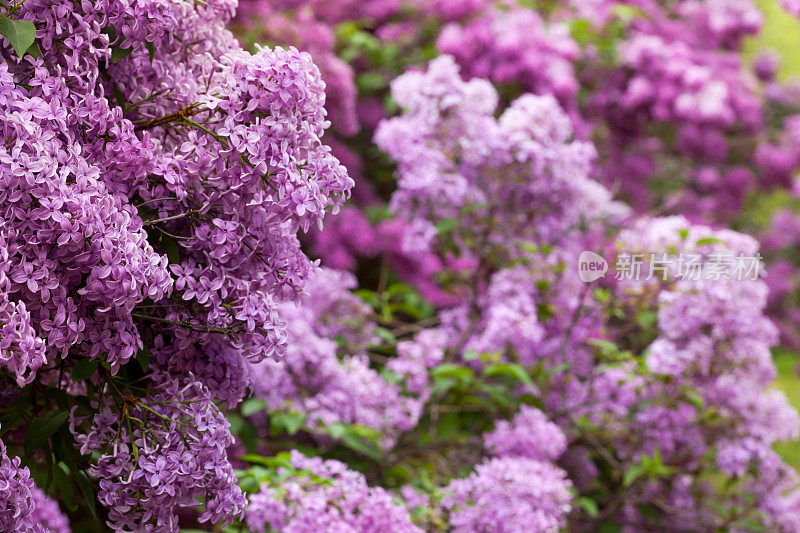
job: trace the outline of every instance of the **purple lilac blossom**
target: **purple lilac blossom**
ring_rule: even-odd
[[[422,533],[420,529],[411,522],[405,507],[394,502],[392,496],[381,487],[369,487],[363,475],[348,469],[346,465],[337,461],[306,457],[296,451],[292,451],[291,460],[292,467],[301,471],[291,475],[283,482],[274,486],[263,484],[258,493],[251,494],[245,522],[251,531],[258,533],[274,530],[290,533],[308,533],[322,531],[350,531],[364,533],[383,533],[389,531],[400,533]]]

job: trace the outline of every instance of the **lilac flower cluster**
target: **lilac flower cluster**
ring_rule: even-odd
[[[286,5],[282,2],[264,2],[242,1],[237,14],[237,23],[241,24],[248,39],[261,43],[290,43],[298,48],[311,54],[325,84],[326,106],[333,129],[344,136],[354,135],[360,127],[356,109],[357,91],[352,67],[335,54],[335,36],[332,27],[324,20],[319,20],[324,14],[302,2]]]
[[[499,98],[493,87],[484,80],[461,81],[453,58],[443,56],[433,61],[426,72],[408,72],[393,82],[392,91],[395,101],[407,112],[402,116],[383,122],[376,132],[375,142],[398,163],[398,190],[392,195],[391,206],[395,213],[431,230],[418,232],[418,247],[428,249],[435,222],[442,219],[458,220],[457,228],[472,232],[478,227],[482,238],[469,243],[455,231],[454,244],[462,256],[484,257],[487,247],[495,246],[503,254],[514,254],[513,247],[498,248],[508,242],[526,241],[541,244],[555,244],[582,221],[606,214],[610,200],[607,192],[587,176],[595,153],[591,144],[571,140],[572,124],[552,96],[525,95],[511,104],[498,119],[493,118]],[[517,176],[534,176],[522,182]]]
[[[659,174],[666,161],[684,170],[687,182],[681,197],[672,199],[675,208],[690,215],[702,211],[728,221],[742,206],[745,191],[758,184],[747,168],[733,162],[729,152],[737,142],[734,136],[754,136],[762,131],[762,105],[754,80],[744,75],[739,54],[744,37],[759,32],[763,16],[752,2],[721,0],[705,2],[571,2],[559,7],[547,20],[534,10],[522,7],[486,11],[470,22],[451,24],[443,29],[436,44],[441,52],[453,55],[467,76],[487,78],[512,90],[555,95],[574,118],[582,135],[592,134],[603,157],[594,175],[623,193],[637,208],[644,209],[665,199],[652,196],[648,184],[663,179]],[[603,36],[621,29],[625,32],[610,44]],[[578,86],[586,93],[578,99]]]
[[[0,524],[4,530],[11,531],[27,529],[32,529],[35,504],[33,500],[33,491],[36,490],[27,467],[22,466],[19,457],[8,457],[5,444],[0,441],[0,477],[4,488],[0,505]]]
[[[453,531],[544,532],[555,532],[566,525],[566,519],[571,507],[571,484],[563,470],[553,464],[567,448],[566,438],[559,426],[549,421],[541,410],[524,405],[512,421],[499,421],[495,429],[484,436],[484,444],[494,458],[476,466],[475,471],[466,478],[454,480],[443,489],[442,508],[448,511],[450,525]]]
[[[549,421],[543,411],[524,405],[512,421],[500,421],[492,432],[484,435],[484,445],[495,456],[514,456],[545,461],[555,461],[566,449],[566,438],[560,428],[554,423]]]
[[[19,457],[9,457],[4,443],[0,440],[0,485],[4,489],[0,500],[0,528],[4,531],[28,531],[38,533],[70,533],[70,528],[67,519],[61,512],[57,503],[48,497],[40,488],[36,487],[27,467],[23,466]]]
[[[462,67],[466,76],[488,79],[498,84],[520,84],[527,91],[537,94],[549,94],[555,96],[564,107],[574,106],[579,84],[574,71],[574,63],[579,56],[580,50],[577,43],[571,38],[567,24],[547,24],[536,11],[520,7],[513,7],[504,9],[489,9],[464,25],[452,23],[443,28],[437,40],[437,48],[443,53],[453,56]]]
[[[115,405],[108,403],[98,406],[97,413],[90,417],[90,430],[86,433],[81,432],[82,417],[73,415],[70,426],[82,453],[98,453],[100,458],[90,469],[90,474],[100,479],[98,498],[109,510],[109,526],[116,530],[149,529],[156,531],[178,531],[178,508],[197,506],[196,498],[204,498],[204,513],[199,518],[200,522],[229,522],[235,517],[241,516],[246,502],[227,457],[226,450],[233,442],[228,421],[209,397],[208,390],[190,378],[183,382],[168,380],[153,394],[130,405],[123,405],[121,416]]]
[[[3,9],[3,20],[32,22],[37,38],[30,52],[20,59],[6,37],[0,45],[0,126],[4,141],[0,149],[0,365],[26,393],[46,387],[59,398],[59,411],[80,403],[101,409],[95,416],[73,416],[72,428],[83,454],[101,457],[89,470],[114,529],[178,530],[177,509],[205,505],[201,521],[230,521],[242,512],[244,500],[224,450],[233,442],[226,421],[213,401],[237,405],[252,382],[251,363],[286,353],[287,332],[278,310],[282,302],[296,302],[316,265],[302,251],[296,234],[321,226],[325,213],[339,210],[354,182],[321,139],[329,124],[325,108],[325,85],[309,54],[290,47],[245,52],[225,27],[233,17],[236,2],[102,1],[94,4],[57,0],[35,0]],[[53,406],[33,393],[32,413],[11,418],[20,426]],[[21,427],[14,428],[9,446],[21,446]],[[53,454],[49,444],[35,453]]]
[[[422,531],[411,522],[405,509],[394,502],[390,494],[383,489],[368,486],[363,475],[348,469],[346,465],[337,461],[306,457],[293,450],[291,457],[291,465],[295,471],[287,473],[286,480],[279,484],[262,484],[259,492],[251,495],[247,510],[246,525],[252,531],[261,533],[274,530],[290,533],[317,531],[356,531],[364,533],[381,533],[387,531],[402,533],[417,533]]]
[[[798,478],[795,472],[781,461],[772,449],[774,442],[797,439],[800,434],[800,419],[782,392],[767,389],[776,376],[770,348],[777,340],[777,329],[762,315],[766,304],[766,286],[762,281],[724,280],[713,281],[682,280],[657,290],[659,336],[649,345],[646,356],[647,368],[656,375],[670,376],[674,381],[661,384],[654,382],[646,389],[640,389],[638,401],[653,402],[653,398],[674,394],[676,384],[697,391],[705,404],[724,414],[724,425],[705,432],[695,410],[688,406],[650,405],[634,416],[635,427],[647,437],[648,446],[656,448],[674,464],[697,464],[703,454],[716,447],[716,465],[727,475],[745,479],[745,490],[756,495],[756,505],[762,510],[765,526],[788,532],[798,509]],[[758,246],[754,239],[731,231],[692,226],[682,216],[655,220],[644,220],[619,235],[621,249],[646,250],[656,254],[699,253],[708,260],[727,254],[747,256],[757,254]],[[633,282],[622,283],[619,290],[629,299],[638,300],[652,290]],[[642,453],[639,448],[628,453]]]
[[[39,487],[34,487],[31,494],[34,505],[33,514],[34,532],[38,526],[43,532],[50,533],[70,533],[70,527],[67,519],[62,513],[57,503],[49,497]]]
[[[87,160],[67,123],[82,114],[79,106],[73,108],[74,114],[66,114],[71,103],[66,83],[59,78],[50,77],[45,67],[36,68],[27,83],[36,89],[29,92],[17,86],[7,64],[0,65],[0,89],[3,93],[2,127],[7,142],[0,153],[3,249],[3,314],[9,316],[2,344],[14,345],[15,359],[4,364],[16,374],[19,386],[32,381],[38,368],[72,351],[93,358],[101,354],[116,369],[130,359],[142,345],[131,315],[134,307],[146,298],[164,299],[170,292],[171,282],[164,258],[154,251],[134,208],[110,190],[102,180],[102,170]]]
[[[455,480],[443,489],[445,495],[442,506],[450,511],[449,524],[454,532],[494,531],[504,533],[534,532],[539,533],[556,532],[565,525],[571,499],[570,485],[565,472],[549,463],[530,459],[510,458],[495,458],[477,466],[474,473],[464,479]]]
[[[182,345],[213,342],[209,330],[227,330],[235,353],[258,360],[269,355],[279,357],[285,349],[285,335],[275,313],[278,301],[296,298],[311,267],[295,240],[296,229],[320,224],[326,209],[337,209],[353,182],[320,140],[326,126],[323,85],[309,55],[290,49],[262,50],[254,55],[243,52],[223,26],[231,17],[231,6],[204,7],[156,4],[129,11],[113,4],[87,13],[67,2],[58,6],[27,4],[20,15],[40,23],[44,58],[34,65],[22,60],[13,75],[4,68],[6,136],[15,142],[4,149],[6,233],[12,266],[10,290],[41,325],[51,355],[82,346],[90,358],[105,350],[114,371],[142,346],[134,320],[156,321]],[[36,258],[36,250],[17,252],[11,236],[18,241],[58,247],[55,253]],[[87,57],[81,62],[57,54],[51,43],[76,40],[73,57]],[[116,40],[101,32],[107,10]],[[31,167],[39,182],[22,170],[34,155],[40,161]],[[157,303],[150,310],[133,311],[145,298]],[[165,300],[173,288],[170,273],[174,275],[177,306]],[[115,63],[108,57],[120,50],[131,54]],[[151,241],[163,252],[173,253],[168,272],[167,257],[154,251]],[[115,104],[102,95],[118,94]],[[14,85],[23,79],[31,90]],[[101,48],[89,45],[98,38]]]

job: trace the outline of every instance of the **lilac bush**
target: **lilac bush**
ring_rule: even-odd
[[[774,346],[797,338],[797,186],[800,92],[778,79],[779,62],[769,51],[744,61],[745,39],[759,32],[764,17],[751,0],[570,2],[248,0],[244,2],[31,0],[0,4],[0,329],[0,530],[19,531],[354,531],[366,533],[436,531],[798,531],[800,476],[778,455],[776,444],[799,439],[800,419],[775,381]],[[591,281],[582,278],[578,258],[590,250],[615,267]]]
[[[226,523],[243,514],[244,502],[225,449],[234,441],[216,401],[232,407],[242,400],[252,382],[251,363],[284,356],[287,348],[286,324],[277,313],[282,302],[297,301],[315,265],[301,250],[296,234],[321,225],[325,212],[339,209],[353,183],[321,138],[327,126],[324,85],[310,55],[290,47],[244,52],[226,26],[235,12],[233,3],[158,2],[79,4],[47,0],[2,6],[3,36],[0,88],[4,142],[0,152],[0,301],[4,439],[47,484],[48,491],[67,499],[78,487],[78,502],[114,530],[178,531],[181,508],[203,506],[197,520]],[[28,502],[15,517],[26,521],[37,509]],[[42,503],[40,522],[54,513]],[[19,49],[28,29],[36,38]],[[51,530],[63,528],[55,518]]]
[[[269,375],[283,375],[259,391],[270,422],[248,446],[249,475],[281,479],[281,465],[263,457],[287,448],[272,439],[281,436],[344,460],[364,473],[372,484],[398,488],[416,525],[432,531],[584,531],[623,524],[630,531],[717,529],[793,531],[800,491],[797,475],[771,448],[775,442],[797,439],[800,420],[783,393],[768,389],[776,374],[769,350],[778,340],[778,329],[764,316],[767,296],[757,240],[738,232],[695,224],[686,218],[639,216],[591,178],[598,157],[592,143],[576,139],[574,120],[552,95],[525,95],[504,106],[496,89],[483,79],[463,80],[453,59],[445,56],[392,82],[392,97],[403,113],[380,123],[374,140],[396,163],[397,188],[388,204],[388,213],[408,225],[399,244],[407,255],[438,257],[439,268],[427,283],[452,298],[439,309],[414,308],[415,289],[380,278],[377,290],[357,289],[360,300],[339,288],[355,289],[355,278],[326,272],[300,309],[289,307],[283,312],[301,350]],[[581,250],[597,250],[619,265],[636,253],[646,259],[642,277],[609,277],[592,285],[578,279],[576,260]],[[754,257],[747,277],[712,276],[714,261]],[[385,400],[395,409],[409,393],[419,403],[410,419],[381,407],[372,421],[365,414]],[[709,270],[684,280],[674,264],[682,256],[696,255]],[[662,271],[648,271],[651,256],[674,266]],[[355,352],[364,370],[339,374],[337,368],[352,367]],[[295,500],[286,496],[268,500],[275,510]],[[300,412],[296,425],[287,422],[286,408]],[[277,496],[248,482],[248,492]]]

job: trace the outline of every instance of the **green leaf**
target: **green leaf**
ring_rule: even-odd
[[[382,74],[375,72],[367,72],[357,77],[356,84],[359,90],[364,93],[369,93],[374,92],[384,87],[387,83]]]
[[[272,468],[277,468],[282,467],[287,468],[291,468],[291,463],[286,456],[265,457],[255,454],[247,454],[238,458],[241,460],[250,463]]]
[[[376,335],[383,340],[392,346],[397,344],[397,340],[395,336],[391,331],[386,328],[380,326],[376,326],[373,331]]]
[[[358,435],[348,430],[343,436],[342,441],[347,447],[360,453],[376,461],[380,461],[382,458],[381,450],[375,445],[369,442]]]
[[[629,6],[621,4],[617,4],[613,6],[612,11],[619,19],[626,23],[635,18],[640,17],[644,15],[644,11],[638,8],[633,6]]]
[[[658,515],[656,508],[649,504],[644,503],[640,503],[636,505],[636,506],[642,516],[651,519],[657,519]]]
[[[576,501],[581,508],[591,517],[596,517],[599,511],[597,503],[593,499],[586,497],[579,497]]]
[[[435,226],[439,234],[442,234],[451,232],[457,228],[459,224],[458,220],[449,218],[445,218],[437,221]]]
[[[123,48],[118,45],[111,48],[111,60],[113,63],[117,63],[128,56],[133,52],[133,48]]]
[[[572,38],[582,46],[583,46],[590,42],[596,36],[592,29],[592,22],[586,19],[579,19],[570,22],[570,31]]]
[[[344,424],[340,423],[335,423],[326,426],[327,431],[331,437],[337,440],[342,439],[346,432],[347,428]]]
[[[236,413],[229,413],[228,418],[230,423],[231,433],[236,436],[241,440],[248,452],[254,451],[258,445],[258,436],[254,427],[247,421]]]
[[[447,363],[438,366],[431,370],[431,376],[436,380],[451,378],[453,378],[464,384],[469,383],[474,378],[474,373],[471,368],[451,363]]]
[[[171,264],[180,264],[180,257],[178,247],[176,242],[173,238],[163,235],[160,243],[163,250],[166,254]]]
[[[146,40],[145,45],[147,49],[151,65],[155,55],[155,47],[153,43]]]
[[[510,377],[519,381],[530,387],[534,387],[534,383],[532,379],[525,369],[521,365],[514,363],[503,363],[490,365],[484,370],[484,375],[488,377],[504,375]]]
[[[723,242],[719,239],[714,237],[705,237],[707,238],[702,238],[697,241],[696,245],[699,246],[707,244],[720,244]]]
[[[651,310],[643,310],[636,315],[637,321],[642,327],[649,328],[655,325],[657,321],[658,316],[656,312]]]
[[[87,358],[79,359],[73,368],[72,373],[72,379],[75,381],[82,381],[94,375],[97,370],[98,366],[97,360],[91,360]]]
[[[691,390],[686,390],[685,394],[687,401],[695,407],[698,411],[702,411],[705,407],[705,403],[704,398],[695,391]]]
[[[149,366],[151,354],[149,350],[146,345],[137,353],[136,359],[140,366],[143,372],[147,372]]]
[[[33,44],[36,37],[36,27],[32,22],[24,20],[12,20],[4,15],[0,15],[0,34],[7,38],[19,57],[22,58]]]
[[[444,393],[455,387],[458,383],[456,379],[450,378],[441,378],[436,380],[435,380],[432,390],[434,395]]]
[[[241,406],[241,414],[246,417],[250,416],[256,413],[267,409],[267,404],[263,399],[259,398],[252,398],[245,401]]]
[[[75,511],[77,508],[74,503],[74,491],[68,475],[69,470],[63,462],[59,462],[54,469],[54,481],[55,487],[60,496],[59,500],[59,504],[63,504],[70,511]]]
[[[594,338],[587,339],[587,344],[594,347],[599,349],[603,354],[609,354],[616,353],[619,349],[617,345],[613,342],[602,339]]]
[[[112,92],[119,106],[124,109],[126,107],[124,95],[115,83],[112,83]],[[140,209],[141,214],[142,209]]]
[[[306,414],[298,411],[290,411],[288,412],[278,413],[271,415],[271,423],[273,427],[283,429],[290,435],[296,434],[302,427],[306,419]]]
[[[34,42],[28,49],[26,53],[37,59],[42,58],[43,56],[41,50],[36,42]]]
[[[623,482],[624,486],[629,486],[644,473],[644,469],[641,465],[635,464],[637,465],[631,465],[625,473],[624,475]]]
[[[74,472],[74,478],[85,499],[91,513],[94,518],[98,521],[98,517],[96,509],[96,496],[91,481],[85,472],[81,471],[77,472]]]
[[[467,349],[463,354],[462,358],[466,361],[476,360],[476,359],[480,358],[480,353],[477,351],[473,349]]]
[[[32,422],[28,428],[25,438],[24,447],[26,455],[31,455],[33,451],[43,445],[69,418],[69,414],[64,411],[55,410],[53,411],[48,411]]]
[[[71,397],[68,396],[65,391],[62,390],[55,387],[46,387],[45,392],[46,396],[52,400],[60,409],[64,411],[68,411],[72,404]]]

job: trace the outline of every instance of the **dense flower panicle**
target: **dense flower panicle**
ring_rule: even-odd
[[[332,28],[322,17],[320,12],[308,7],[308,3],[304,2],[256,1],[246,0],[239,3],[236,22],[243,26],[248,40],[252,39],[262,43],[290,44],[310,54],[319,68],[325,85],[326,99],[326,109],[334,131],[346,136],[355,134],[360,129],[356,108],[357,90],[355,84],[353,68],[335,54],[335,36]]]
[[[33,379],[38,368],[46,362],[45,346],[43,341],[38,337],[31,323],[31,319],[24,302],[16,303],[9,301],[9,294],[12,283],[8,276],[11,266],[9,262],[9,253],[5,235],[5,224],[0,224],[0,324],[2,324],[0,340],[0,364],[14,374],[17,385],[23,385]]]
[[[431,328],[419,332],[412,340],[398,342],[396,357],[387,362],[386,368],[394,373],[401,381],[405,391],[413,395],[418,399],[421,408],[431,395],[429,370],[435,367],[444,360],[448,337],[443,330],[435,328]]]
[[[658,324],[662,335],[653,345],[667,344],[680,354],[680,358],[666,357],[662,348],[653,349],[648,360],[649,367],[659,373],[671,374],[724,375],[730,373],[747,380],[762,388],[774,380],[774,367],[769,349],[778,340],[775,328],[763,314],[766,303],[766,285],[758,279],[762,267],[758,260],[758,244],[753,238],[727,230],[714,230],[700,226],[691,226],[682,216],[654,220],[644,220],[619,235],[619,247],[630,255],[645,251],[661,261],[649,264],[666,265],[669,272],[647,272],[648,281],[621,281],[621,290],[635,292],[640,284],[656,284],[666,275],[670,280],[684,275],[669,289],[659,293]],[[674,254],[696,255],[702,259],[703,272],[700,276],[688,275],[688,266],[679,272],[680,262],[668,260]],[[728,349],[722,354],[714,352],[714,344],[724,343]],[[732,344],[734,338],[738,344]]]
[[[33,21],[41,57],[17,58],[6,38],[0,47],[0,127],[5,141],[0,152],[0,363],[22,387],[40,376],[48,384],[55,384],[49,371],[62,363],[68,372],[78,359],[96,359],[114,375],[136,358],[149,371],[141,404],[104,387],[105,397],[93,399],[103,411],[91,420],[72,420],[85,454],[111,445],[90,473],[100,481],[100,500],[109,507],[111,528],[177,529],[176,508],[196,505],[195,497],[206,498],[204,520],[229,521],[241,511],[244,501],[224,452],[232,437],[214,399],[237,405],[251,382],[251,361],[283,356],[287,340],[278,305],[297,300],[315,266],[301,250],[296,233],[320,226],[326,211],[336,211],[348,196],[353,182],[321,139],[327,126],[324,85],[310,55],[293,48],[259,49],[255,54],[245,53],[225,26],[233,17],[236,2],[103,1],[94,4],[55,0],[36,0],[13,7],[12,18]],[[60,376],[57,385],[83,395],[87,388]],[[131,415],[140,421],[128,428]]]
[[[348,469],[346,465],[337,461],[306,457],[292,450],[291,461],[292,467],[299,470],[279,485],[262,484],[260,492],[251,495],[247,510],[246,523],[250,531],[261,532],[276,530],[288,533],[309,533],[317,531],[356,531],[366,533],[381,533],[388,531],[403,533],[417,533],[423,531],[412,523],[407,510],[394,502],[390,494],[381,488],[368,486],[363,475]]]
[[[178,509],[185,507],[194,508],[198,503],[197,498],[204,498],[204,513],[199,518],[200,522],[229,522],[241,516],[246,502],[227,457],[226,448],[233,443],[228,421],[215,405],[202,385],[191,381],[191,376],[184,382],[164,378],[163,388],[137,402],[120,417],[110,402],[98,406],[98,412],[89,418],[91,425],[88,433],[81,433],[80,426],[84,419],[73,414],[70,427],[83,453],[98,453],[101,457],[90,468],[90,474],[100,479],[98,498],[109,510],[109,527],[118,530],[178,531]]]
[[[9,301],[4,310],[9,316],[8,328],[16,329],[3,342],[20,344],[20,356],[29,355],[35,368],[65,355],[68,350],[90,357],[97,357],[102,350],[114,369],[128,361],[142,345],[131,317],[132,309],[146,298],[162,298],[169,294],[171,282],[166,266],[166,258],[153,251],[136,210],[103,183],[103,168],[91,163],[76,138],[77,124],[67,125],[76,118],[65,111],[71,102],[64,80],[49,77],[45,68],[38,68],[29,82],[35,88],[27,91],[15,84],[5,63],[0,68],[0,90],[4,92],[2,126],[7,143],[0,151],[0,191],[5,275],[2,299]],[[21,384],[34,378],[22,365],[14,369]],[[72,109],[78,116],[88,101]]]
[[[696,122],[701,125],[728,127],[738,120],[746,127],[754,128],[759,125],[759,104],[748,81],[731,68],[730,62],[738,67],[738,58],[713,58],[716,63],[681,42],[669,42],[661,36],[643,34],[632,38],[623,44],[620,53],[624,65],[637,74],[628,81],[620,103],[623,111],[630,112],[645,110],[653,119],[678,124],[685,122]]]
[[[32,491],[32,497],[34,504],[33,515],[32,520],[35,525],[34,532],[36,527],[40,528],[45,533],[70,533],[69,523],[56,502],[45,494],[40,488],[36,487]]]
[[[22,466],[19,457],[8,457],[4,442],[0,441],[0,483],[2,487],[2,498],[0,498],[0,528],[5,531],[33,531],[35,527],[35,515],[36,501],[34,495],[37,490],[27,467]]]
[[[253,381],[253,373],[252,364],[238,353],[231,345],[214,337],[201,346],[187,343],[182,347],[167,344],[163,334],[155,338],[151,347],[151,361],[170,375],[178,376],[190,374],[196,376],[208,390],[213,398],[223,401],[229,407],[233,407],[245,398]]]
[[[751,0],[688,1],[661,3],[649,1],[607,2],[603,0],[562,3],[549,15],[524,7],[484,10],[470,20],[453,23],[443,28],[436,43],[441,52],[453,55],[466,76],[483,77],[502,85],[512,97],[521,91],[555,95],[574,119],[578,133],[596,140],[602,157],[592,174],[619,191],[641,211],[668,198],[673,208],[688,215],[703,212],[705,218],[729,221],[740,211],[746,192],[758,184],[755,179],[743,180],[744,174],[727,151],[742,144],[736,138],[746,136],[755,140],[764,127],[762,99],[754,80],[743,72],[741,57],[743,38],[758,32],[764,17]],[[671,178],[662,174],[662,169],[680,167],[687,183],[675,197],[654,194],[649,186]],[[598,38],[620,32],[611,43]],[[585,88],[585,95],[577,99],[578,86]],[[709,168],[699,177],[698,166]]]
[[[553,244],[563,238],[583,220],[608,214],[610,202],[608,192],[587,177],[595,152],[590,144],[570,140],[572,129],[570,121],[551,96],[525,95],[517,100],[497,119],[493,118],[498,97],[493,87],[484,80],[462,81],[452,58],[444,56],[432,61],[426,73],[410,72],[398,78],[391,87],[395,101],[407,111],[400,117],[385,121],[377,130],[375,140],[398,164],[398,189],[392,196],[391,207],[398,215],[420,223],[424,220],[431,229],[438,219],[456,219],[459,223],[453,240],[462,255],[482,257],[489,245],[510,254],[508,243],[526,241],[539,244]],[[460,228],[485,236],[469,245],[457,233]]]
[[[533,407],[523,406],[518,414],[510,421],[499,421],[492,432],[484,435],[484,446],[494,455],[500,457],[522,457],[544,461],[555,461],[566,449],[566,438],[559,426],[549,421],[543,412]]]
[[[770,349],[777,341],[777,329],[763,314],[766,304],[766,285],[758,277],[762,266],[757,262],[751,265],[755,272],[736,274],[736,258],[757,258],[758,244],[753,238],[730,231],[691,226],[682,216],[663,219],[644,220],[619,235],[620,249],[636,253],[645,252],[661,259],[679,254],[697,255],[705,266],[702,274],[694,279],[676,271],[678,263],[646,281],[622,281],[617,289],[629,299],[641,299],[656,286],[659,336],[647,347],[646,362],[648,369],[657,375],[670,376],[675,382],[696,392],[707,406],[712,406],[725,415],[725,426],[716,427],[713,433],[703,432],[695,410],[687,404],[679,406],[648,407],[635,416],[633,425],[625,431],[643,431],[647,438],[669,461],[695,465],[705,450],[716,450],[716,463],[723,472],[734,477],[748,475],[743,490],[754,494],[765,524],[781,531],[792,531],[782,526],[796,509],[798,482],[787,474],[787,467],[774,457],[771,446],[776,442],[796,439],[800,433],[800,419],[782,392],[766,390],[776,376]],[[639,401],[651,402],[650,398],[673,394],[674,385],[654,383],[639,391]],[[662,274],[672,281],[659,288]],[[696,505],[683,516],[697,512]]]
[[[490,9],[463,25],[455,23],[445,26],[437,39],[437,47],[442,53],[451,55],[461,65],[465,76],[488,79],[497,84],[519,84],[527,91],[537,94],[549,94],[555,96],[563,106],[569,109],[574,108],[579,85],[573,65],[580,52],[578,45],[570,36],[567,24],[547,24],[536,11],[520,7],[507,9]]]
[[[4,443],[0,440],[0,487],[2,487],[2,498],[0,498],[0,530],[5,531],[20,531],[36,533],[70,533],[69,522],[59,508],[58,504],[35,485],[28,468],[22,465],[19,457],[9,457]]]
[[[454,532],[475,533],[482,531],[494,531],[502,533],[544,532],[555,532],[565,526],[565,520],[570,508],[570,484],[564,472],[550,463],[532,459],[508,457],[492,459],[476,467],[475,472],[465,479],[453,480],[444,490],[443,507],[450,511],[449,524]]]
[[[32,2],[22,7],[21,15],[42,26],[37,33],[45,52],[42,60],[24,60],[0,72],[7,143],[1,154],[4,233],[9,252],[9,289],[19,336],[25,333],[26,315],[45,344],[48,361],[69,351],[95,357],[104,351],[114,371],[142,347],[136,321],[142,314],[158,318],[164,332],[179,337],[182,351],[189,342],[230,344],[231,366],[242,366],[237,357],[280,356],[285,349],[285,332],[275,313],[280,300],[296,298],[312,266],[300,250],[295,232],[320,223],[326,210],[339,208],[353,182],[320,140],[326,126],[324,86],[309,56],[292,48],[244,53],[224,26],[234,12],[230,3],[206,7],[188,3],[143,2],[129,9],[113,1],[88,10],[68,2]],[[55,41],[72,43],[73,55],[55,53]],[[179,277],[175,286],[180,305],[164,300],[173,288],[171,275]],[[190,340],[185,328],[166,325],[189,323],[202,330]],[[143,313],[133,310],[147,298],[157,304]],[[110,57],[121,49],[130,54],[121,60]],[[38,245],[21,250],[17,247],[24,242]],[[204,329],[230,332],[222,337]]]

